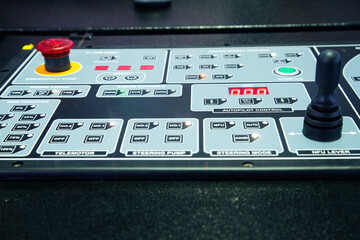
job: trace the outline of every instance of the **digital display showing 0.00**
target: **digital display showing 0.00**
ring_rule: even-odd
[[[246,87],[242,88],[229,88],[229,95],[265,95],[269,94],[268,88],[266,87],[255,87],[257,88],[249,87]]]

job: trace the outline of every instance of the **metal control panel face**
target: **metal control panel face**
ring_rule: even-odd
[[[202,84],[204,85],[196,84],[192,85],[191,98],[191,111],[211,111],[215,113],[257,113],[270,114],[276,112],[292,112],[296,110],[306,110],[307,107],[311,100],[307,93],[306,89],[302,83],[280,83],[276,84]]]
[[[360,55],[358,55],[352,59],[345,65],[343,70],[343,74],[345,78],[348,82],[351,87],[358,97],[360,100],[360,71],[359,67],[360,63]]]
[[[37,52],[31,61],[13,82],[13,84],[29,84],[31,85],[38,84],[42,85],[47,84],[101,84],[132,84],[161,83],[163,80],[167,51],[159,49],[95,49],[73,49],[71,52],[71,61],[74,71],[63,73],[53,73],[45,72],[38,69],[45,63],[41,53]]]
[[[276,82],[289,81],[293,82],[306,81],[313,81],[316,61],[314,56],[308,47],[295,47],[291,48],[281,47],[270,47],[268,48],[226,48],[210,49],[206,48],[200,49],[175,49],[170,52],[169,66],[167,80],[168,83],[242,83],[267,82]]]
[[[70,53],[71,68],[63,72],[51,73],[44,70],[44,61],[42,55],[36,51],[30,52],[27,58],[13,69],[12,73],[4,79],[0,91],[0,179],[11,178],[15,166],[22,165],[16,170],[19,175],[34,171],[38,174],[56,175],[60,179],[65,172],[69,176],[74,173],[97,177],[154,176],[158,174],[168,174],[169,179],[177,174],[191,178],[201,171],[203,176],[212,175],[225,176],[241,174],[245,171],[250,174],[270,172],[328,171],[333,172],[351,170],[360,172],[360,85],[359,58],[357,46],[289,46],[261,47],[125,49],[73,49]],[[321,142],[308,139],[302,133],[305,112],[318,91],[315,81],[316,57],[326,49],[335,49],[342,53],[344,67],[341,74],[339,86],[334,93],[342,112],[343,122],[341,139],[331,142]]]

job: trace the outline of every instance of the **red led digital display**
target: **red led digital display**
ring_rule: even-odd
[[[246,87],[242,88],[229,88],[229,95],[265,95],[269,94],[268,88],[266,87],[255,87],[257,88],[251,87]]]

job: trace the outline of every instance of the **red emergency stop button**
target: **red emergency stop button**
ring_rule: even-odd
[[[50,39],[47,39],[40,42],[36,45],[36,49],[41,52],[45,59],[45,69],[50,72],[60,72],[65,71],[71,68],[69,56],[70,50],[74,45],[74,44],[71,40],[63,38],[54,38]]]

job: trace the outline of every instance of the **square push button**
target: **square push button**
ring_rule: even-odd
[[[182,143],[183,141],[183,135],[166,135],[165,138],[165,143]]]
[[[53,93],[49,90],[39,90],[35,92],[34,95],[35,96],[47,96],[52,94]]]
[[[86,135],[85,140],[84,138],[84,143],[101,143],[103,139],[104,135]]]
[[[149,138],[149,135],[132,135],[130,141],[130,143],[147,143]]]
[[[106,130],[111,128],[115,126],[116,126],[116,122],[95,122],[91,123],[91,124],[89,128],[89,130]]]
[[[134,125],[133,129],[136,130],[145,130],[143,129],[147,130],[150,129],[150,124],[149,122],[141,123],[136,123],[138,122],[134,123]]]
[[[15,91],[11,91],[8,95],[9,96],[22,96],[24,91],[18,90],[13,90]]]
[[[62,96],[73,96],[75,93],[75,91],[73,90],[62,90],[59,95]]]
[[[166,129],[182,129],[182,122],[168,122],[166,126]]]
[[[40,124],[38,123],[34,124],[15,124],[11,131],[29,131],[36,128],[40,126]]]
[[[37,106],[35,105],[16,105],[12,107],[10,111],[13,112],[23,112],[31,110],[35,108]]]
[[[50,140],[49,143],[52,144],[63,144],[67,143],[68,139],[69,139],[70,135],[53,135]]]
[[[156,56],[154,55],[147,55],[142,58],[145,60],[155,60],[156,58]]]
[[[45,114],[23,114],[19,119],[19,121],[36,121],[40,119],[45,117],[47,115]]]
[[[106,126],[106,123],[91,123],[89,130],[105,130]]]

